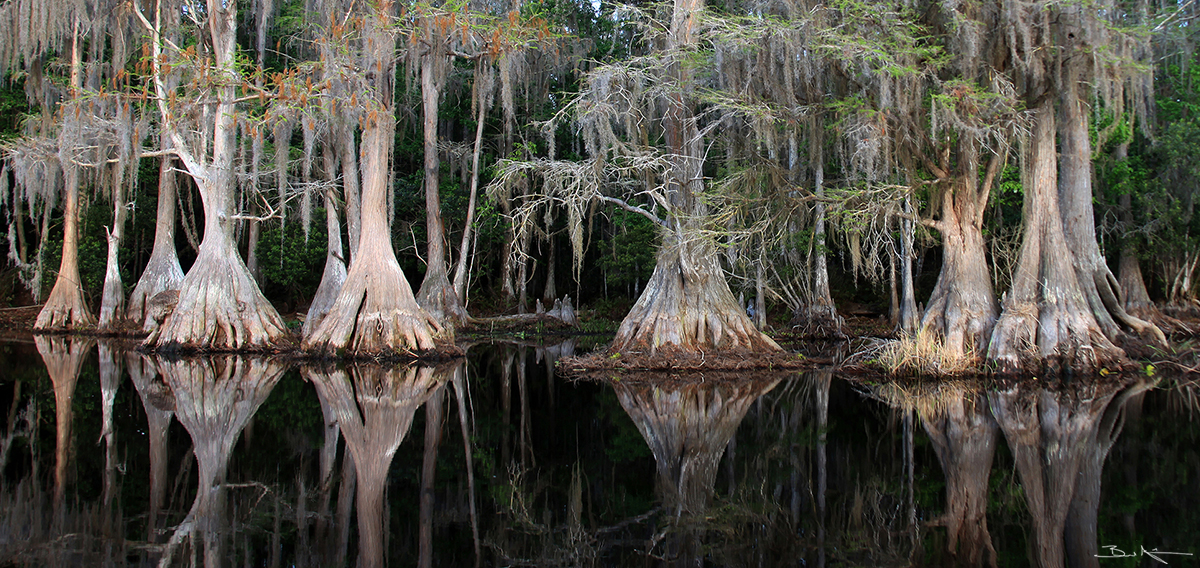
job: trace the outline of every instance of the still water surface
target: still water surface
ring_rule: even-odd
[[[1188,388],[1161,389],[1148,380],[1047,390],[1027,386],[988,390],[967,384],[905,385],[845,380],[830,371],[763,375],[614,376],[604,381],[568,381],[554,374],[554,361],[575,351],[575,345],[483,344],[470,346],[466,360],[438,366],[313,365],[257,358],[159,359],[86,338],[41,338],[0,343],[0,565],[125,566],[832,566],[983,565],[1158,566],[1140,551],[1158,550],[1171,566],[1196,566],[1200,545],[1200,458],[1194,396]]]

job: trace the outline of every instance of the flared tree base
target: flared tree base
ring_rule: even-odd
[[[792,332],[803,337],[825,339],[846,339],[844,319],[838,315],[834,305],[813,305],[800,308],[791,320]]]
[[[77,281],[73,281],[60,277],[57,281],[43,308],[35,321],[34,330],[44,332],[64,332],[90,330],[96,326],[96,320],[89,311],[81,289]]]
[[[202,245],[201,254],[182,282],[178,302],[172,312],[144,341],[143,348],[152,351],[215,352],[262,352],[286,349],[292,340],[282,318],[262,294],[237,252],[230,247],[222,253],[208,250]]]
[[[449,335],[435,319],[418,305],[398,265],[394,262],[372,262],[365,258],[352,267],[332,308],[317,327],[303,342],[303,349],[313,355],[355,358],[392,358],[407,359],[447,357],[460,354]]]

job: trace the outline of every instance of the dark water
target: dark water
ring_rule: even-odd
[[[308,366],[254,358],[153,359],[90,340],[44,339],[0,344],[0,565],[41,566],[203,565],[240,566],[787,566],[1028,565],[1159,566],[1146,549],[1173,566],[1196,566],[1200,550],[1200,455],[1194,390],[1143,380],[1048,390],[1027,387],[990,390],[959,384],[900,385],[843,380],[832,373],[673,377],[617,376],[608,381],[568,381],[554,375],[552,363],[575,345],[472,345],[464,362],[436,367]]]

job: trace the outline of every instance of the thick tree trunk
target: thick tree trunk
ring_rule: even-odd
[[[947,190],[941,201],[941,214],[935,228],[942,232],[943,260],[940,274],[927,306],[921,325],[922,331],[939,337],[948,356],[979,356],[986,347],[999,313],[999,309],[988,271],[985,242],[982,231],[983,214],[988,195],[987,187],[980,188],[978,181],[978,146],[965,140],[960,145],[959,158],[962,162],[957,183]]]
[[[88,328],[96,325],[96,320],[88,310],[83,294],[78,264],[79,221],[80,209],[80,178],[78,167],[72,164],[64,164],[63,235],[62,253],[59,271],[53,288],[35,322],[34,329],[40,331],[62,331]]]
[[[1117,366],[1124,358],[1124,353],[1106,337],[1089,308],[1072,264],[1071,249],[1063,231],[1063,219],[1060,214],[1056,159],[1054,100],[1047,97],[1036,110],[1026,186],[1023,241],[1011,288],[1004,299],[1002,313],[993,330],[987,354],[988,359],[996,362],[1002,372],[1035,371],[1042,366],[1048,372],[1073,371],[1087,373],[1108,366]]]
[[[1060,150],[1061,160],[1058,193],[1065,237],[1073,258],[1080,288],[1097,323],[1108,339],[1118,343],[1124,342],[1124,330],[1130,330],[1145,341],[1152,341],[1163,347],[1167,346],[1165,335],[1153,324],[1130,315],[1121,302],[1121,291],[1116,278],[1109,269],[1099,248],[1095,233],[1092,182],[1092,155],[1088,122],[1088,112],[1079,91],[1083,87],[1069,70],[1060,101]]]
[[[448,276],[444,225],[441,213],[439,186],[440,161],[437,146],[437,126],[440,95],[447,76],[448,56],[436,51],[423,56],[421,64],[421,87],[423,104],[424,160],[424,183],[426,203],[427,241],[427,270],[417,297],[419,304],[444,327],[452,327],[462,325],[468,317]]]
[[[1113,445],[1123,429],[1126,403],[1153,386],[1149,381],[1142,381],[1129,386],[1122,391],[1105,406],[1095,411],[1100,418],[1096,421],[1084,446],[1084,455],[1081,461],[1078,478],[1064,527],[1064,537],[1068,564],[1073,568],[1099,568],[1098,514],[1100,502],[1103,465]]]
[[[392,71],[394,64],[395,38],[387,30],[386,20],[392,5],[386,4],[384,13],[372,15],[368,20],[367,41],[370,58],[383,72],[376,76],[371,100],[380,110],[371,112],[365,121],[362,137],[363,152],[360,240],[351,260],[347,277],[328,315],[308,334],[303,343],[304,350],[318,352],[344,352],[356,356],[404,354],[435,349],[434,335],[443,329],[434,317],[419,306],[399,265],[392,247],[386,206],[389,187],[389,160],[393,143],[395,120],[392,110]]]
[[[143,345],[150,349],[176,349],[214,351],[247,351],[272,349],[287,338],[288,331],[278,313],[262,294],[237,249],[233,237],[236,214],[234,167],[238,121],[235,62],[237,23],[237,5],[208,0],[208,15],[215,67],[233,75],[213,92],[216,102],[212,111],[214,119],[210,162],[200,165],[199,157],[182,148],[184,161],[197,183],[204,206],[205,228],[197,259],[181,283],[179,299],[175,309],[147,339]],[[181,145],[183,137],[174,135],[172,140]]]
[[[1067,519],[1073,508],[1094,510],[1095,502],[1085,486],[1083,496],[1076,496],[1087,461],[1096,459],[1096,430],[1107,407],[1118,389],[1111,385],[1095,385],[1058,393],[1042,388],[1031,392],[1017,388],[989,393],[990,409],[1001,429],[1014,456],[1033,526],[1031,551],[1033,564],[1042,568],[1061,568],[1067,559],[1066,532]],[[1084,520],[1076,517],[1077,524]]]
[[[946,510],[937,523],[947,529],[946,551],[949,566],[997,566],[997,557],[987,525],[988,480],[998,437],[997,425],[988,412],[986,400],[980,395],[965,393],[953,399],[945,409],[926,415],[922,412],[922,421],[934,448],[946,479]]]
[[[764,351],[782,350],[774,341],[757,330],[728,287],[713,244],[700,236],[680,238],[669,232],[664,238],[668,239],[659,252],[656,268],[638,300],[622,322],[610,348],[612,352],[647,352],[654,354],[661,350],[693,352],[714,349]]]
[[[416,409],[435,393],[451,369],[415,366],[388,368],[372,365],[351,367],[350,376],[345,371],[337,370],[326,373],[305,367],[304,375],[316,388],[322,404],[332,408],[355,465],[358,496],[359,556],[358,565],[362,568],[384,567],[384,540],[385,536],[384,495],[388,470],[394,454],[408,432]]]
[[[175,246],[177,185],[173,158],[166,156],[160,159],[157,207],[154,242],[150,258],[129,299],[126,318],[141,323],[143,331],[150,332],[155,323],[146,307],[152,297],[164,291],[179,289],[184,277]],[[170,137],[162,134],[160,141],[165,149],[170,147]]]

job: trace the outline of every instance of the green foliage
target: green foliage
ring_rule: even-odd
[[[652,222],[640,215],[623,210],[614,210],[610,216],[612,231],[610,238],[595,245],[604,252],[597,260],[596,264],[600,269],[607,285],[614,290],[622,291],[639,283],[645,283],[652,275],[655,264],[655,248],[652,243],[656,243],[657,229]]]
[[[257,251],[261,276],[260,286],[268,296],[294,304],[304,302],[313,297],[323,275],[327,241],[324,223],[314,222],[307,239],[297,218],[281,226],[274,222],[263,229],[258,242]],[[324,219],[324,209],[314,210],[313,219]]]

